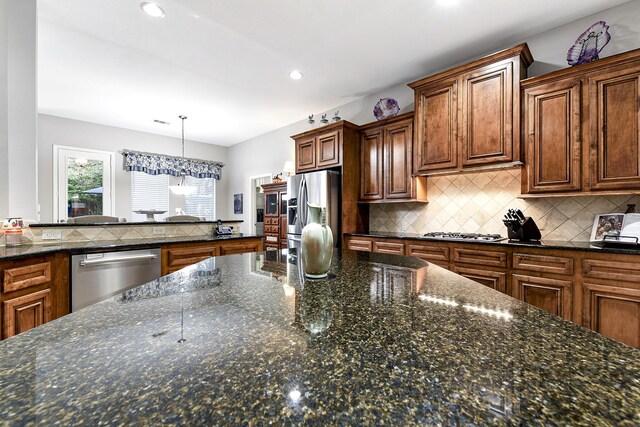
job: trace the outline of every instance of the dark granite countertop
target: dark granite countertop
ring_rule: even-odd
[[[625,254],[640,255],[640,246],[635,246],[620,244],[609,244],[605,245],[598,243],[575,241],[545,240],[538,242],[525,242],[509,240],[495,241],[485,241],[447,240],[439,238],[426,237],[422,234],[412,233],[378,232],[374,232],[364,233],[345,233],[346,235],[363,237],[405,239],[444,242],[442,241],[470,244],[494,245],[503,246],[515,246],[531,248],[556,249],[566,249],[582,251],[588,251]]]
[[[212,258],[12,338],[0,342],[0,412],[4,423],[15,425],[43,424],[86,425],[505,425],[639,426],[640,422],[640,352],[417,258],[350,251],[336,254],[328,280],[302,282],[297,264],[287,263],[286,253],[273,252]]]
[[[179,243],[185,243],[210,242],[239,239],[262,237],[261,235],[251,235],[239,233],[241,234],[224,235],[164,237],[139,239],[113,240],[81,241],[75,242],[57,242],[54,244],[39,244],[5,247],[0,247],[0,261],[4,261],[42,255],[46,255],[58,252],[77,253],[89,252],[103,250],[116,250],[139,249],[153,247],[157,247],[164,244]]]

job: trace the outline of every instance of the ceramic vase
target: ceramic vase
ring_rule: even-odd
[[[312,279],[318,279],[327,277],[331,262],[333,251],[333,237],[332,230],[326,224],[326,209],[317,204],[308,203],[310,222],[303,228],[301,238],[301,255],[303,266],[305,276]]]

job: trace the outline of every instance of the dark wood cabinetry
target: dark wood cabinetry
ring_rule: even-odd
[[[38,326],[69,313],[69,259],[67,255],[61,254],[50,255],[50,256],[30,258],[23,260],[0,262],[0,277],[2,281],[0,297],[2,309],[2,338],[8,338]]]
[[[366,125],[361,128],[360,163],[360,202],[421,201],[426,201],[426,177],[412,177],[413,149],[412,145],[413,137],[413,112],[382,121]]]
[[[516,162],[520,160],[520,96],[519,81],[526,76],[526,70],[533,60],[527,45],[523,44],[415,82],[408,85],[415,91],[415,117],[416,135],[414,139],[414,174],[420,174],[478,168],[485,165]]]
[[[287,233],[286,229],[287,221],[287,182],[263,184],[262,187],[264,191],[265,203],[264,225],[265,245],[266,250],[272,249],[277,250],[287,247]]]
[[[350,139],[357,131],[357,126],[351,123],[344,121],[340,121],[320,128],[292,136],[295,141],[295,161],[296,173],[301,173],[343,166],[344,148],[344,138]]]
[[[179,243],[168,245],[164,245],[161,249],[161,272],[163,276],[171,273],[214,256],[226,255],[262,251],[263,246],[261,238],[255,237],[248,237],[246,238],[215,242],[185,243]]]
[[[522,194],[562,195],[596,193],[630,194],[640,189],[640,104],[638,100],[640,92],[640,49],[632,51],[522,81],[522,90],[524,102],[522,135],[525,143],[526,165],[522,178]]]
[[[400,253],[403,247],[406,255],[415,256],[459,274],[483,285],[505,293],[548,312],[586,327],[632,346],[640,348],[640,256],[602,253],[559,249],[531,248],[517,246],[464,243],[364,236],[348,236],[346,240],[348,249],[384,253]]]

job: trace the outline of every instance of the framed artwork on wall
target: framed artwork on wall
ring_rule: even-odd
[[[240,193],[238,194],[234,194],[234,214],[242,214],[243,212],[243,195],[244,194]]]

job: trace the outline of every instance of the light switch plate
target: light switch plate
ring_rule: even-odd
[[[152,234],[155,235],[165,235],[165,227],[159,226],[154,226],[152,230]]]
[[[42,240],[60,240],[61,238],[61,231],[43,231],[42,236]]]

